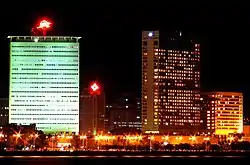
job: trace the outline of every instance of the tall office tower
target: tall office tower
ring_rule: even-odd
[[[187,38],[180,33],[175,33],[172,35],[167,35],[161,38],[158,31],[143,31],[142,34],[142,123],[142,129],[144,133],[191,133],[199,131],[200,119],[200,45]]]
[[[9,123],[26,124],[35,123],[38,130],[41,130],[47,133],[66,132],[70,132],[79,133],[79,41],[80,37],[52,36],[9,36],[10,42],[10,73],[9,96]]]
[[[202,117],[204,121],[204,127],[217,135],[227,135],[235,133],[242,133],[243,131],[243,95],[242,93],[234,92],[208,92],[206,93],[202,93],[201,96],[203,99],[203,105],[202,105],[204,113],[203,113]]]

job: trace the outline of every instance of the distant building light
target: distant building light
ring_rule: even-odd
[[[128,101],[128,99],[125,99],[125,101]]]
[[[150,31],[148,34],[148,37],[152,37],[153,35],[152,31],[151,33]]]
[[[140,116],[135,117],[138,119],[140,119]]]
[[[128,108],[128,106],[125,107]]]

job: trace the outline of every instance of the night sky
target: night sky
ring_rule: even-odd
[[[8,35],[19,35],[21,36],[30,35],[30,28],[42,17],[46,17],[53,21],[53,29],[47,33],[50,35],[81,36],[81,51],[80,55],[81,61],[81,82],[83,86],[87,86],[90,81],[97,79],[103,84],[108,102],[111,102],[123,92],[131,92],[140,97],[141,61],[141,30],[181,30],[185,33],[189,33],[193,35],[195,39],[199,41],[201,45],[202,70],[201,71],[201,84],[202,90],[233,91],[239,91],[244,93],[244,112],[249,115],[250,102],[249,76],[249,62],[248,57],[250,54],[249,48],[250,28],[250,15],[248,11],[240,8],[218,9],[191,8],[187,9],[178,7],[174,8],[167,8],[154,10],[145,8],[144,9],[128,10],[122,9],[84,8],[76,7],[62,9],[50,8],[45,9],[28,7],[24,8],[12,7],[9,15],[4,11],[0,11],[4,24],[1,31],[1,60],[0,97],[8,97],[9,56],[8,51],[8,40],[6,39]]]

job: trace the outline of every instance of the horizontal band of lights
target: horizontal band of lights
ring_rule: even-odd
[[[60,132],[79,132],[79,43],[69,42],[65,43],[55,42],[11,42],[10,47],[10,69],[9,108],[10,112],[9,117],[9,123],[25,124],[36,124],[38,130],[41,130],[47,133]]]

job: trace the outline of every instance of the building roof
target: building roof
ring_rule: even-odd
[[[56,42],[65,41],[63,42],[70,41],[74,41],[78,42],[79,39],[83,37],[69,36],[9,36],[6,38],[8,38],[12,41],[34,41],[38,39],[40,41],[45,41],[49,42],[50,41]]]

